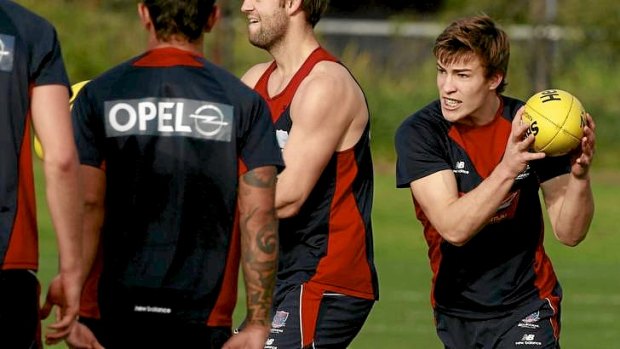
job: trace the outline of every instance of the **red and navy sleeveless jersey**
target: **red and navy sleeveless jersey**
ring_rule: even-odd
[[[149,51],[118,66],[92,81],[83,88],[75,101],[72,111],[76,143],[82,164],[98,167],[105,161],[106,184],[105,217],[101,233],[103,245],[103,266],[99,282],[99,303],[102,317],[134,313],[152,313],[188,321],[203,321],[227,315],[215,314],[213,309],[229,309],[220,303],[235,300],[236,277],[238,262],[238,237],[235,230],[238,180],[242,168],[247,171],[264,166],[282,167],[283,163],[267,106],[260,96],[232,75],[201,57],[176,48],[161,48]],[[234,286],[230,286],[230,273],[234,274]]]
[[[531,162],[523,172],[516,177],[513,186],[496,213],[479,233],[463,246],[457,247],[443,240],[414,199],[416,214],[423,226],[433,275],[433,285],[431,300],[434,308],[445,313],[470,318],[488,319],[505,314],[516,307],[529,303],[547,300],[557,305],[561,296],[561,291],[551,263],[543,247],[544,226],[542,210],[538,194],[540,183],[570,171],[568,157],[549,158]],[[397,153],[397,187],[409,188],[411,182],[442,170],[452,170],[456,179],[459,195],[463,195],[477,187],[493,170],[501,160],[511,128],[511,122],[522,102],[515,99],[501,96],[502,103],[493,122],[481,127],[470,127],[448,122],[442,116],[439,101],[431,103],[405,120],[397,130],[395,141]]]
[[[38,266],[38,244],[31,143],[32,139],[30,105],[32,87],[55,84],[69,86],[68,80],[55,30],[50,23],[11,1],[0,0],[0,269],[27,269],[36,270]]]
[[[367,299],[378,299],[377,277],[374,265],[371,217],[373,193],[373,172],[369,142],[369,124],[357,144],[350,149],[334,153],[326,166],[312,191],[296,216],[280,220],[279,228],[280,244],[279,267],[277,282],[277,290],[281,291],[304,282],[313,282],[324,290],[337,292]],[[335,58],[322,48],[317,48],[308,58],[283,91],[275,96],[269,96],[267,89],[269,77],[276,67],[275,62],[268,68],[258,82],[255,88],[269,104],[279,143],[283,149],[293,123],[290,113],[290,104],[299,85],[317,63],[324,60],[338,62]]]

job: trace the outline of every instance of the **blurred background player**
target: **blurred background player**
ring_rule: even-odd
[[[267,106],[259,96],[233,76],[207,61],[202,54],[204,33],[214,25],[219,11],[213,0],[148,0],[138,4],[138,12],[149,35],[148,51],[108,71],[85,86],[73,105],[75,135],[86,185],[85,189],[86,205],[94,210],[86,219],[100,219],[102,206],[105,211],[101,228],[103,265],[98,288],[103,338],[97,338],[107,348],[169,347],[174,348],[262,348],[269,330],[270,309],[277,257],[277,220],[274,209],[275,177],[282,161]],[[247,328],[229,340],[236,290],[227,287],[236,284],[239,241],[247,295]],[[92,264],[97,248],[89,243],[87,263]],[[95,223],[83,230],[87,235],[100,233]],[[233,235],[235,223],[239,225],[241,236]],[[85,235],[85,241],[94,243],[99,240]]]
[[[543,246],[543,217],[538,192],[541,187],[553,231],[558,241],[573,247],[585,238],[594,211],[589,172],[594,153],[594,122],[588,114],[581,145],[571,156],[551,157],[529,151],[535,137],[526,134],[528,124],[521,122],[523,102],[503,95],[509,58],[509,39],[487,15],[460,19],[446,28],[436,40],[434,50],[437,61],[437,82],[439,98],[403,121],[396,134],[397,166],[397,186],[411,188],[417,216],[424,227],[433,274],[432,302],[438,335],[446,348],[509,348],[533,345],[542,348],[559,348],[561,289]]]
[[[241,8],[248,20],[249,41],[254,45],[269,52],[274,61],[255,65],[241,79],[261,94],[269,104],[286,167],[278,177],[276,196],[277,213],[280,220],[280,254],[272,328],[267,348],[346,347],[360,331],[378,295],[377,280],[373,259],[371,216],[373,189],[373,173],[369,141],[369,112],[363,91],[349,71],[334,57],[320,46],[313,30],[327,6],[328,1],[276,0],[245,0]]]
[[[38,240],[31,145],[33,125],[47,154],[44,164],[47,200],[57,240],[60,260],[59,271],[59,298],[54,301],[61,306],[61,316],[50,327],[51,331],[46,334],[48,343],[55,343],[67,335],[77,316],[81,284],[81,246],[80,231],[81,217],[77,153],[71,136],[72,132],[69,110],[69,84],[55,30],[50,23],[11,1],[0,0],[0,326],[2,333],[2,348],[36,348],[41,346],[39,311],[39,285],[35,274],[38,268]],[[44,308],[43,316],[49,313],[51,303]]]

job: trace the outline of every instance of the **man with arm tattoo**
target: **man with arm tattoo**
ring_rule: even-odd
[[[144,0],[138,4],[138,12],[149,35],[148,51],[112,69],[87,84],[80,92],[73,107],[75,135],[83,171],[91,178],[100,178],[99,182],[84,181],[93,186],[105,186],[104,217],[100,229],[90,229],[83,234],[101,234],[90,241],[101,241],[103,261],[98,290],[103,337],[97,339],[107,348],[262,348],[268,333],[278,247],[277,222],[274,206],[276,176],[283,163],[267,107],[259,95],[241,83],[237,78],[206,60],[202,55],[203,33],[212,27],[219,12],[213,0]],[[237,335],[231,336],[232,312],[236,298],[237,271],[240,263],[244,274],[247,299],[246,328]],[[85,187],[85,192],[99,192]]]

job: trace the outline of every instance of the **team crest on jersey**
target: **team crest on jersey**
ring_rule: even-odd
[[[8,72],[12,71],[13,67],[14,57],[14,53],[15,37],[8,35],[0,34],[0,71]]]
[[[170,136],[197,138],[227,142],[231,142],[233,123],[233,107],[229,105],[205,101],[177,98],[158,98],[151,97],[140,99],[105,101],[105,116],[106,136],[113,137],[135,135]]]
[[[275,328],[280,328],[285,326],[289,313],[284,311],[277,311],[272,321],[272,327]]]
[[[515,178],[515,181],[518,181],[526,178],[529,177],[530,173],[530,166],[531,165],[527,164],[525,169]]]
[[[280,148],[283,149],[285,146],[287,142],[288,138],[289,135],[287,131],[278,129],[277,131],[276,129],[276,137]]]

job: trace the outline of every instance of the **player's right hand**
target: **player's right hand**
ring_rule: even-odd
[[[503,158],[500,164],[504,166],[509,172],[513,179],[514,178],[524,171],[529,161],[545,158],[545,153],[530,152],[530,149],[535,139],[534,135],[526,133],[529,127],[528,123],[522,121],[522,116],[524,111],[524,107],[521,107],[517,112],[512,122],[511,128],[511,132],[508,138]]]
[[[221,349],[263,349],[268,336],[270,329],[268,326],[262,326],[253,324],[251,325],[245,325],[242,330],[232,336],[224,345]]]

